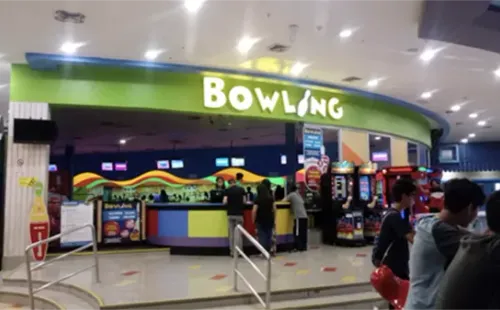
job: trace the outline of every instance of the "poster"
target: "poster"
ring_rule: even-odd
[[[106,244],[118,244],[138,242],[141,241],[141,202],[128,202],[126,203],[103,203],[102,212],[102,228],[103,242]]]
[[[61,204],[60,211],[60,225],[61,233],[87,224],[93,224],[94,220],[94,207],[92,203],[79,202],[75,201],[66,201]],[[67,235],[62,235],[60,243],[62,247],[78,247],[92,242],[92,234],[91,230],[87,228],[88,229],[82,229]]]
[[[323,133],[321,128],[305,126],[303,128],[303,142],[304,164],[304,175],[306,188],[311,191],[317,192],[319,190],[322,171],[321,162],[324,151],[323,146]]]
[[[44,189],[44,184],[40,181],[33,177],[23,177],[19,179],[19,185],[33,188],[34,192],[33,200],[29,216],[29,224],[28,222],[29,235],[31,243],[35,243],[48,238],[50,234],[49,218],[43,195]],[[32,254],[35,261],[44,261],[47,253],[48,243],[42,243],[32,249]]]

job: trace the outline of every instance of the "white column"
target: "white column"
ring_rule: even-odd
[[[45,103],[10,102],[9,108],[8,129],[8,136],[6,146],[6,170],[4,244],[4,250],[3,269],[11,269],[23,262],[24,256],[24,250],[29,243],[29,214],[34,196],[33,189],[20,185],[19,179],[25,177],[33,177],[44,182],[45,186],[44,198],[46,202],[47,196],[48,168],[50,152],[50,145],[15,144],[13,141],[14,131],[14,119],[50,119],[50,114],[49,105]]]

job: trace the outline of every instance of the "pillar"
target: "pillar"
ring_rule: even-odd
[[[297,149],[296,145],[297,137],[297,132],[296,128],[295,123],[285,123],[285,151],[283,155],[286,155],[287,159],[286,168],[287,174],[289,177],[288,183],[295,183],[295,174],[299,167],[297,161]]]
[[[24,250],[29,242],[29,231],[28,227],[29,215],[34,196],[33,189],[20,185],[20,178],[27,177],[33,177],[44,182],[45,187],[44,198],[46,203],[47,195],[48,167],[50,152],[50,146],[46,145],[16,144],[13,141],[14,127],[14,118],[29,119],[29,118],[38,119],[50,119],[49,104],[43,103],[11,102],[9,105],[9,114],[6,153],[6,164],[4,225],[3,264],[3,269],[11,269],[16,267],[24,261]]]
[[[69,190],[68,193],[68,199],[72,201],[73,193],[73,183],[74,169],[73,164],[74,146],[72,145],[66,145],[65,148],[65,163],[67,168],[68,178],[66,178],[66,182],[69,182],[66,185]]]
[[[369,146],[369,141],[368,132],[364,131],[360,131],[349,129],[343,129],[339,130],[339,161],[349,161],[353,162],[357,165],[370,161]]]
[[[406,166],[409,164],[408,159],[408,144],[407,146],[408,141],[404,139],[396,137],[392,137],[391,140],[391,166]]]

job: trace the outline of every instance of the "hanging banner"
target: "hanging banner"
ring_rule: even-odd
[[[304,165],[304,179],[306,186],[308,190],[316,192],[319,190],[322,171],[321,163],[323,150],[323,132],[321,128],[313,127],[309,127],[306,125],[304,125],[303,130],[303,143]]]
[[[29,216],[29,222],[28,224],[31,244],[48,238],[50,233],[49,218],[43,195],[44,189],[44,184],[40,181],[36,180],[36,178],[26,178],[20,178],[19,182],[21,186],[26,186],[34,188],[34,196]],[[47,255],[48,244],[45,243],[33,248],[32,254],[35,261],[43,261]]]

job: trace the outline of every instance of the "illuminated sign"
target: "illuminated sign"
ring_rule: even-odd
[[[204,107],[211,109],[218,109],[224,107],[228,102],[236,111],[243,112],[249,110],[255,103],[259,106],[262,112],[273,112],[279,102],[285,114],[294,114],[302,118],[308,114],[315,116],[328,117],[339,121],[343,116],[343,107],[337,107],[339,101],[336,97],[326,98],[315,98],[310,89],[305,89],[301,99],[296,102],[291,102],[289,94],[287,90],[275,90],[270,93],[266,93],[259,87],[251,88],[241,85],[234,86],[229,89],[225,89],[225,83],[223,79],[215,77],[204,77],[203,83],[204,101]]]
[[[331,172],[338,173],[352,173],[354,170],[354,165],[352,162],[344,161],[342,162],[335,162],[331,164]]]

